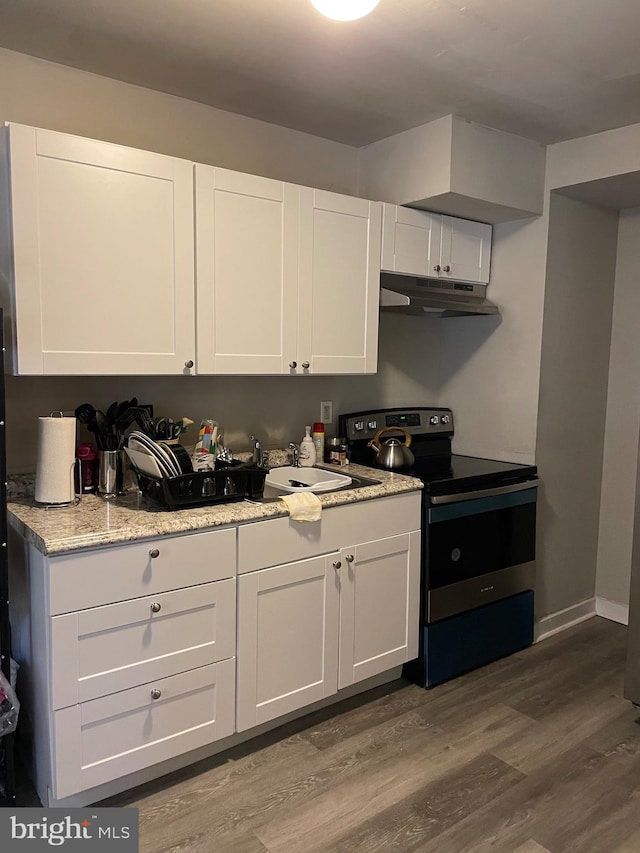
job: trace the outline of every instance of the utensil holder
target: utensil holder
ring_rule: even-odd
[[[99,451],[98,493],[105,498],[110,499],[122,493],[123,479],[123,452],[115,450],[109,451]]]

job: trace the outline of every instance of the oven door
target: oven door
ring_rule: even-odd
[[[424,619],[428,624],[534,588],[537,480],[466,494],[432,497],[432,505],[427,507],[424,549]]]

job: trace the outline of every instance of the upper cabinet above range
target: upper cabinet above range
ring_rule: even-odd
[[[382,270],[414,276],[485,284],[489,282],[492,226],[487,224],[385,203],[383,207]]]
[[[187,161],[112,144],[19,125],[5,127],[6,162],[4,179],[9,181],[9,209],[4,212],[2,258],[3,301],[12,319],[13,372],[23,375],[174,374],[189,373],[195,362],[192,164]]]

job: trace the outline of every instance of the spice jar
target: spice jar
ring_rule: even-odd
[[[348,451],[348,446],[345,439],[341,437],[328,437],[325,441],[325,462],[342,466],[349,464]]]

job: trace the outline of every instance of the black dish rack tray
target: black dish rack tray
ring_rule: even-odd
[[[140,490],[145,496],[159,503],[169,510],[243,500],[247,498],[256,499],[262,498],[267,471],[263,468],[247,463],[237,461],[225,462],[218,460],[214,471],[199,471],[168,478],[156,478],[141,472],[132,465],[132,470],[136,473]]]

